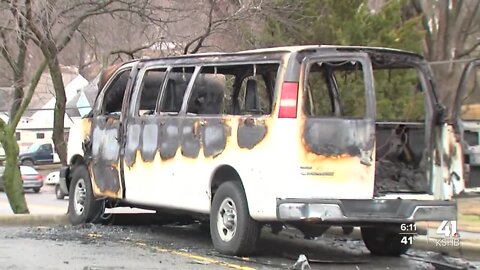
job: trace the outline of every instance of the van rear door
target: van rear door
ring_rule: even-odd
[[[468,63],[464,70],[457,90],[455,102],[452,111],[452,118],[456,127],[456,132],[460,135],[463,150],[465,166],[465,184],[466,190],[473,190],[480,191],[480,115],[480,59],[476,59]]]
[[[373,195],[375,168],[375,101],[371,61],[366,53],[337,53],[326,56],[314,55],[304,58],[304,78],[300,85],[299,103],[301,108],[300,116],[302,125],[300,129],[301,145],[300,167],[301,175],[310,182],[316,182],[326,188],[317,195],[322,198],[353,199],[371,199]]]

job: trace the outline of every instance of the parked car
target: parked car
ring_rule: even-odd
[[[59,171],[55,171],[50,173],[46,176],[45,184],[48,185],[54,185],[58,184],[59,180]]]
[[[52,144],[48,143],[44,144],[33,144],[25,151],[20,153],[19,160],[21,165],[30,166],[45,164],[49,164],[54,163],[54,153]]]
[[[36,171],[33,167],[25,166],[20,166],[21,178],[22,176],[23,184],[23,189],[32,189],[36,193],[40,192],[40,190],[43,186],[43,180],[44,180],[43,176],[39,174],[37,170]],[[5,168],[4,166],[0,166],[0,190],[4,191],[4,172]]]

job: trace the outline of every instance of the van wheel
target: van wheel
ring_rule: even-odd
[[[211,237],[215,249],[221,253],[235,255],[248,255],[252,253],[260,234],[260,225],[250,217],[246,197],[242,187],[240,183],[231,181],[221,184],[214,196],[211,209],[210,226]]]
[[[377,227],[362,227],[361,230],[363,240],[367,248],[368,248],[372,255],[383,256],[398,256],[406,253],[410,247],[410,243],[401,243],[402,235],[397,232]]]
[[[72,224],[75,225],[86,223],[94,223],[99,222],[104,209],[103,206],[103,200],[98,200],[94,198],[89,174],[87,169],[83,164],[75,168],[73,172],[69,190],[69,198],[68,215]]]
[[[59,184],[55,185],[55,194],[57,199],[62,200],[64,199],[65,195],[61,190],[59,185],[57,185]]]

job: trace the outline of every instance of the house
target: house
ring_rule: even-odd
[[[19,146],[22,151],[34,143],[52,143],[54,111],[55,103],[55,93],[52,81],[49,73],[43,73],[29,105],[16,129],[16,135]],[[82,89],[90,85],[88,81],[79,74],[76,68],[66,67],[62,67],[62,77],[64,82],[67,101],[65,119],[64,124],[66,137],[72,124],[83,115],[90,110],[90,106],[89,99]],[[8,115],[12,101],[13,92],[13,88],[9,87],[0,88],[0,117],[8,119]]]
[[[24,117],[23,121],[17,126],[16,134],[20,149],[24,149],[34,143],[47,143],[52,142],[54,119],[54,111],[56,99],[53,95],[41,108],[36,110],[30,117]],[[65,92],[67,100],[67,105],[72,98],[76,97],[81,91],[81,89],[88,85],[88,81],[80,75],[78,75],[65,86]],[[66,138],[68,138],[68,132],[70,128],[81,115],[74,112],[79,110],[75,107],[71,108],[67,106],[68,110],[66,110],[64,122],[65,134]]]

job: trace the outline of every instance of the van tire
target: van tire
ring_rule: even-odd
[[[221,253],[231,255],[243,256],[251,254],[254,250],[258,239],[260,235],[260,231],[261,227],[259,223],[251,218],[245,194],[241,183],[232,181],[228,181],[220,185],[213,198],[210,217],[210,231],[213,244],[215,249]],[[219,217],[219,215],[223,215],[228,212],[230,217]],[[232,220],[224,220],[230,218]]]
[[[372,255],[381,256],[399,256],[406,253],[410,247],[410,243],[401,243],[402,235],[397,232],[391,230],[385,229],[378,227],[362,227],[361,229],[362,237],[366,247],[367,247]]]
[[[87,168],[83,165],[79,165],[73,170],[69,191],[69,196],[68,215],[72,224],[75,225],[86,223],[96,223],[101,221],[100,217],[103,213],[104,209],[103,205],[104,201],[96,199],[93,194],[90,177]]]

